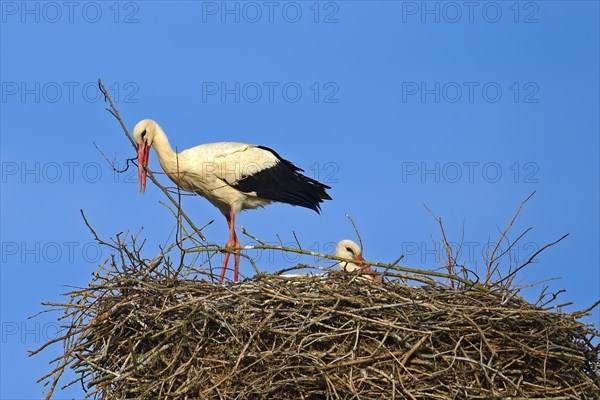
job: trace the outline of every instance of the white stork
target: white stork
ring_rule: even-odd
[[[343,262],[345,261],[338,261],[342,269],[348,272],[353,272],[359,270],[365,275],[360,278],[369,279],[376,281],[380,280],[380,275],[372,269],[370,265],[366,263],[362,255],[362,252],[359,246],[351,240],[346,239],[339,242],[338,243],[335,250],[335,256],[340,258],[351,259],[357,263]],[[288,278],[293,278],[306,277],[306,274],[285,274],[281,276]]]
[[[372,280],[379,280],[380,276],[372,269],[370,265],[365,263],[365,260],[362,255],[362,250],[356,243],[351,240],[346,239],[341,241],[336,245],[335,256],[337,257],[355,260],[358,263],[340,262],[342,268],[348,272],[353,272],[359,270]]]
[[[300,174],[304,171],[281,157],[273,150],[266,147],[234,142],[223,142],[200,145],[183,151],[177,154],[172,150],[166,135],[159,125],[153,120],[145,119],[136,124],[133,133],[134,139],[138,145],[138,175],[141,193],[145,191],[150,146],[154,148],[164,171],[174,183],[183,189],[201,195],[218,208],[225,217],[229,228],[229,237],[226,248],[234,247],[234,281],[238,280],[240,256],[240,245],[235,230],[235,215],[240,211],[264,206],[272,202],[279,202],[305,207],[320,213],[320,203],[331,198],[325,191],[331,187]],[[219,281],[223,282],[230,255],[229,251],[225,256]]]

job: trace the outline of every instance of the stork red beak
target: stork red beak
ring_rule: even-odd
[[[356,264],[364,273],[368,275],[375,281],[381,280],[380,279],[380,275],[372,269],[370,265],[365,262],[366,261],[361,254],[353,258],[359,263]]]
[[[138,144],[138,179],[140,187],[140,192],[145,192],[146,187],[147,171],[147,167],[149,158],[150,146],[145,143],[140,143],[142,144]]]

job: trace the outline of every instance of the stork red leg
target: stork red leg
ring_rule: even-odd
[[[230,231],[229,239],[225,247],[229,248],[234,247],[238,248],[234,252],[234,282],[238,281],[239,272],[240,254],[240,243],[235,232],[235,213],[233,207],[230,211],[229,216],[226,216],[227,221]],[[223,263],[220,279],[221,284],[224,280],[225,275],[231,253],[227,252],[225,255],[224,264]]]

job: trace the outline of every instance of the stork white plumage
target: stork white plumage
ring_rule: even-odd
[[[153,120],[145,119],[136,124],[133,133],[134,139],[138,145],[138,175],[141,191],[145,192],[150,147],[154,148],[164,171],[170,179],[182,189],[196,193],[204,197],[222,212],[227,220],[229,231],[229,238],[226,245],[227,249],[235,246],[234,281],[238,280],[240,256],[240,245],[235,230],[235,215],[240,211],[264,206],[272,202],[280,202],[308,208],[320,213],[320,203],[331,198],[326,192],[330,187],[301,174],[302,170],[280,156],[273,150],[266,147],[241,143],[223,142],[200,145],[177,153],[171,147],[166,135],[160,126]],[[227,252],[225,256],[220,278],[223,282],[231,253]]]

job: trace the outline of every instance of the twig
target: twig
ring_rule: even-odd
[[[357,227],[352,217],[348,214],[346,214],[346,216],[350,221],[356,234],[359,241],[361,252],[363,249],[363,244],[361,236]]]
[[[511,221],[502,234],[491,254],[489,259],[488,266],[488,271],[491,271],[491,267],[495,260],[494,256],[500,244],[516,220],[522,209],[526,203],[536,192],[534,190],[526,199],[522,201],[519,207],[513,217]],[[487,275],[486,277],[486,283],[488,280]]]
[[[500,284],[505,281],[513,277],[521,270],[531,263],[538,255],[546,249],[558,243],[567,237],[570,234],[568,233],[553,242],[547,244],[542,247],[531,256],[526,262],[522,264],[513,271],[511,272],[505,277],[497,281],[496,284]]]

